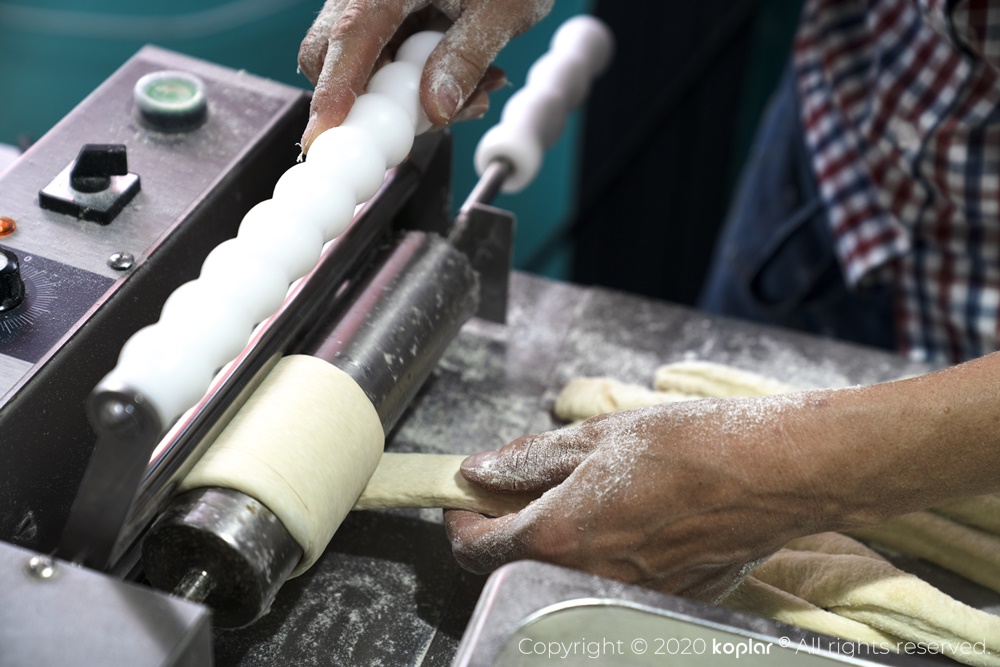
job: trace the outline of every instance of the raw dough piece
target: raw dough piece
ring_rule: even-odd
[[[603,414],[672,402],[691,400],[708,397],[761,396],[795,391],[796,388],[761,375],[714,363],[701,361],[688,361],[661,366],[655,373],[654,390],[638,385],[625,383],[609,377],[579,377],[570,379],[557,398],[554,407],[555,416],[566,421],[579,421]]]
[[[975,527],[1000,537],[1000,495],[984,495],[955,501],[931,509],[936,513],[941,514],[960,523]]]
[[[701,397],[672,392],[662,392],[654,391],[638,385],[630,384],[606,377],[577,377],[570,380],[556,399],[554,407],[555,416],[566,421],[577,421],[608,413],[656,405],[663,403],[695,399]]]
[[[283,357],[182,483],[179,491],[202,487],[233,488],[259,500],[273,512],[303,549],[303,556],[291,576],[296,576],[309,568],[322,553],[374,471],[382,454],[384,434],[377,412],[353,379],[335,366],[317,358],[299,355]]]
[[[848,554],[862,556],[878,560],[887,561],[885,557],[856,540],[840,533],[827,532],[794,539],[784,547],[794,551],[804,551],[840,555]]]
[[[894,647],[899,640],[891,635],[874,629],[864,624],[827,611],[788,592],[761,581],[751,575],[745,579],[737,589],[720,604],[734,610],[767,617],[806,629],[849,641],[869,643],[885,643]]]
[[[938,644],[950,658],[972,665],[1000,665],[1000,617],[974,609],[953,599],[917,577],[899,570],[885,560],[852,553],[840,554],[784,549],[755,569],[752,574],[759,580],[799,597],[821,608],[907,641]],[[963,641],[971,643],[985,642],[985,653],[955,650]]]
[[[762,375],[720,364],[703,361],[685,361],[662,366],[656,370],[654,378],[654,388],[659,391],[667,391],[706,397],[763,396],[797,391],[797,388]]]
[[[852,530],[851,534],[908,555],[919,557],[948,569],[995,591],[1000,592],[1000,537],[955,522],[930,512],[917,512],[897,517],[877,527]]]
[[[471,485],[460,473],[460,464],[466,457],[462,455],[449,455],[406,453],[385,453],[382,457],[377,469],[353,507],[358,510],[406,507],[462,509],[496,517],[520,511],[539,494],[491,494]]]

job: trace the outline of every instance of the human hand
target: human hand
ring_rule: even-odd
[[[817,400],[811,393],[748,399],[712,399],[651,407],[594,418],[577,426],[516,440],[497,451],[475,455],[463,462],[462,474],[470,481],[493,492],[546,492],[520,513],[491,519],[471,512],[447,511],[444,518],[457,560],[470,571],[485,573],[509,561],[528,558],[551,562],[649,588],[710,600],[725,596],[761,561],[795,537],[824,531],[832,526],[825,511],[837,505],[821,466],[810,465],[807,429],[799,428],[801,408]]]
[[[400,42],[414,32],[443,23],[447,28],[443,38],[427,60],[420,83],[420,101],[428,118],[434,125],[444,125],[453,121],[482,116],[488,108],[488,94],[504,85],[505,77],[502,71],[490,65],[503,46],[511,39],[535,24],[550,11],[553,0],[348,0],[328,0],[299,48],[299,67],[316,88],[312,102],[310,118],[302,139],[303,150],[307,152],[314,138],[327,129],[340,124],[378,66],[391,57]]]
[[[457,560],[471,571],[486,572],[512,560],[534,558],[663,591],[707,599],[723,597],[760,561],[795,537],[875,525],[894,517],[960,498],[1000,492],[1000,356],[999,352],[941,371],[894,382],[755,398],[713,399],[663,405],[593,418],[576,427],[518,439],[497,451],[478,454],[464,461],[462,475],[492,493],[544,492],[541,497],[516,514],[491,519],[470,512],[446,511],[445,523]]]

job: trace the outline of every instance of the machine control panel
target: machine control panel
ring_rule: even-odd
[[[7,269],[11,268],[11,258],[16,268],[17,278],[4,277],[0,286],[0,298],[6,303],[6,295],[13,282],[21,282],[20,297],[9,301],[14,304],[7,308],[0,307],[0,353],[24,364],[33,364],[40,361],[103,294],[113,283],[112,279],[57,262],[48,258],[8,246],[0,246],[0,254],[8,258]],[[14,271],[7,271],[8,276]]]
[[[280,117],[307,97],[303,91],[149,46],[138,53],[0,177],[0,213],[16,230],[0,240],[4,250],[0,304],[0,397],[17,384],[28,370],[23,363],[37,363],[116,282],[120,288],[136,273],[179,219],[197,206],[202,193],[227,175],[229,166],[254,149]],[[293,136],[288,138],[286,168],[297,155]],[[231,215],[238,222],[243,212],[234,210]],[[115,258],[132,257],[127,265]]]
[[[278,177],[296,162],[300,135],[308,120],[309,96],[306,91],[154,47],[144,47],[0,175],[0,447],[0,539],[46,552],[54,546],[95,440],[85,413],[88,393],[114,365],[123,343],[137,330],[155,321],[167,296],[181,284],[196,277],[207,252],[234,235],[246,211],[269,195]]]

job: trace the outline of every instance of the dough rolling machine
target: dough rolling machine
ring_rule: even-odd
[[[156,321],[174,289],[197,276],[211,250],[235,236],[246,213],[267,195],[298,155],[296,143],[308,118],[308,95],[302,91],[151,47],[138,53],[0,177],[0,462],[0,664],[64,664],[69,645],[74,664],[201,665],[218,664],[450,664],[473,664],[503,647],[503,632],[517,632],[522,617],[567,598],[607,598],[664,609],[669,615],[775,636],[792,629],[562,570],[519,563],[496,580],[479,611],[472,613],[484,581],[457,568],[438,526],[419,510],[351,515],[314,569],[287,583],[268,614],[243,630],[214,630],[208,608],[150,587],[140,544],[161,515],[163,589],[219,607],[214,623],[242,624],[264,611],[301,550],[255,501],[233,492],[194,493],[171,503],[172,489],[283,354],[314,354],[344,368],[364,389],[387,433],[397,421],[392,443],[397,450],[465,453],[553,427],[546,399],[573,374],[607,374],[639,382],[652,364],[698,349],[703,356],[779,375],[767,360],[817,369],[816,385],[834,382],[872,382],[924,370],[884,354],[708,318],[675,307],[612,292],[553,283],[509,272],[510,215],[484,204],[510,175],[502,163],[490,166],[456,222],[448,220],[449,138],[441,133],[418,136],[409,159],[395,167],[337,242],[327,246],[316,270],[297,285],[228,369],[167,436],[125,387],[104,380],[131,334]],[[200,354],[189,337],[200,320],[219,319],[220,301],[194,299],[178,333],[152,347],[161,356]],[[236,283],[253,271],[237,263],[222,273]],[[177,541],[194,520],[193,551]],[[401,322],[414,303],[429,317]],[[512,306],[505,328],[487,322],[504,318],[508,288]],[[413,399],[436,363],[435,380]],[[222,511],[205,517],[208,502],[223,504]],[[116,424],[136,432],[116,437]],[[88,399],[98,425],[87,417]]]
[[[500,189],[518,190],[534,177],[544,148],[558,137],[566,113],[584,98],[590,80],[610,58],[610,37],[587,18],[559,32],[545,62],[480,147],[481,180],[455,221],[449,220],[450,141],[446,133],[417,134],[428,125],[416,106],[416,76],[436,38],[427,32],[412,39],[359,103],[328,148],[296,166],[298,136],[306,125],[310,97],[303,91],[149,46],[137,53],[0,177],[0,550],[15,573],[4,606],[26,622],[5,623],[3,652],[17,663],[43,664],[49,654],[32,619],[66,630],[84,658],[114,643],[110,662],[156,664],[169,660],[201,665],[210,653],[206,608],[124,582],[139,579],[213,608],[218,625],[245,625],[267,610],[274,595],[302,556],[302,549],[265,505],[232,489],[203,489],[172,498],[180,481],[284,354],[310,355],[345,371],[365,393],[388,434],[466,320],[476,314],[502,322],[505,316],[514,216],[487,205]],[[340,221],[297,203],[316,186],[315,164],[325,159],[331,174],[345,181],[324,194],[324,209],[336,209]],[[310,214],[315,230],[293,225]],[[287,190],[280,210],[273,205],[282,186]],[[129,640],[104,634],[117,625]]]

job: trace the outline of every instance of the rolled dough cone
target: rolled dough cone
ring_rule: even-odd
[[[1000,592],[1000,537],[960,524],[931,512],[917,512],[897,517],[877,527],[852,530],[851,534],[871,542],[883,545],[899,552],[921,558],[946,568],[995,591]]]
[[[720,364],[703,361],[685,361],[662,366],[655,371],[654,380],[654,388],[659,391],[667,391],[706,397],[763,396],[797,391],[797,388],[762,375]]]
[[[179,492],[202,487],[233,488],[257,499],[273,512],[303,549],[303,557],[291,575],[296,576],[309,568],[322,553],[374,471],[382,454],[384,435],[378,414],[365,394],[349,375],[325,361],[304,355],[292,355],[280,361],[181,484]]]
[[[556,398],[554,410],[556,416],[567,421],[580,421],[599,415],[619,411],[633,409],[670,402],[689,400],[701,398],[676,392],[668,392],[654,391],[638,385],[630,384],[606,377],[577,377],[570,380]]]
[[[985,531],[994,535],[1000,536],[1000,496],[994,495],[983,495],[951,502],[941,506],[933,508],[933,511],[956,521]]]
[[[899,570],[885,560],[851,553],[839,554],[783,549],[752,572],[757,579],[801,598],[821,608],[907,641],[938,644],[946,655],[958,661],[973,665],[1000,665],[1000,617],[974,609],[953,599],[917,577]],[[960,650],[962,641],[972,643],[983,642],[985,653]]]
[[[362,510],[407,507],[461,509],[496,517],[516,512],[538,497],[538,494],[492,494],[470,484],[460,473],[460,464],[466,457],[462,455],[449,455],[406,453],[385,453],[372,477],[354,505],[354,509]]]
[[[852,620],[827,611],[788,592],[761,581],[751,575],[745,579],[735,591],[720,604],[726,608],[767,617],[806,629],[850,641],[868,643],[884,643],[894,646],[899,642],[897,638],[857,621]]]

